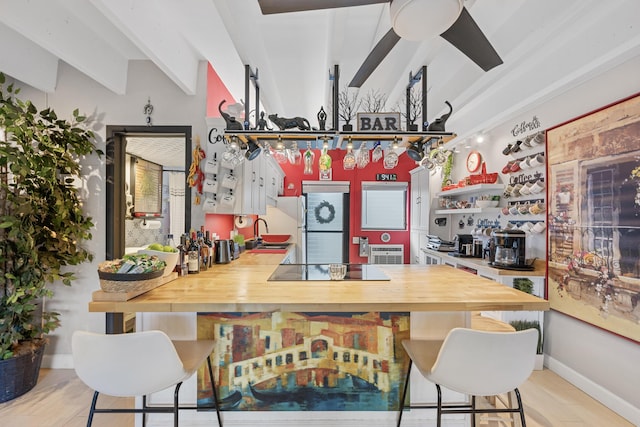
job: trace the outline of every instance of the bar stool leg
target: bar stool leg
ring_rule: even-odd
[[[406,378],[402,395],[402,398],[400,402],[399,409],[399,415],[397,425],[397,427],[400,427],[404,407],[406,400],[406,395],[410,378],[410,374],[412,365],[412,361],[410,358],[409,362]]]
[[[217,393],[215,384],[210,356],[207,356],[207,363],[210,380],[216,412],[219,427],[223,427],[221,416],[219,408]]]

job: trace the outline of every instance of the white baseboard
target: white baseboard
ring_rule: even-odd
[[[545,365],[551,370],[598,401],[630,422],[634,425],[640,426],[640,409],[621,398],[562,363],[551,357],[545,355]]]
[[[45,354],[42,359],[41,368],[52,369],[73,369],[73,359],[71,354],[57,354],[49,355]]]

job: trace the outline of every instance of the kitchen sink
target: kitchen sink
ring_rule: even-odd
[[[284,249],[288,249],[289,245],[287,244],[264,244],[263,242],[263,244],[253,248],[252,250],[255,251],[265,250]]]

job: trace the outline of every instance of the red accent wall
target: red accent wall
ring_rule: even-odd
[[[207,75],[207,117],[220,117],[220,114],[218,110],[218,105],[222,100],[226,100],[226,105],[232,104],[236,102],[234,98],[228,90],[216,72],[210,64],[208,64]]]
[[[367,259],[359,256],[359,246],[351,243],[354,236],[363,237],[369,237],[369,244],[383,244],[380,237],[384,230],[374,231],[362,231],[361,226],[361,182],[366,181],[376,181],[376,173],[396,173],[398,182],[410,182],[410,171],[416,167],[416,163],[405,154],[400,155],[398,164],[394,170],[385,170],[381,160],[375,163],[371,162],[363,169],[344,170],[342,160],[346,152],[342,150],[333,150],[328,152],[332,160],[332,180],[337,181],[349,181],[351,190],[350,199],[350,210],[349,263],[365,263]],[[314,150],[316,162],[313,166],[313,175],[303,175],[304,166],[285,163],[280,165],[285,173],[284,196],[301,196],[301,181],[306,180],[312,181],[319,179],[318,161],[320,154],[320,150]],[[392,238],[387,244],[401,244],[405,245],[404,263],[409,263],[410,258],[409,249],[410,234],[408,226],[409,220],[409,215],[407,221],[407,229],[402,231],[394,230],[387,231]],[[410,216],[410,197],[407,196],[407,211]]]

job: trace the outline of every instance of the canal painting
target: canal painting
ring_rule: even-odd
[[[220,408],[224,410],[289,411],[398,411],[400,393],[404,385],[409,360],[401,345],[402,339],[409,339],[410,313],[302,313],[268,312],[264,313],[198,313],[197,321],[198,339],[212,339],[217,342],[212,358]],[[209,408],[212,404],[208,376],[202,368],[198,374],[198,406]]]

